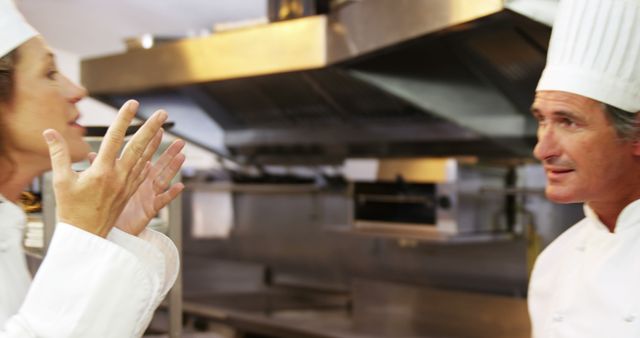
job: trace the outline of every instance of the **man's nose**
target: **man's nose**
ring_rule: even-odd
[[[537,134],[538,140],[533,152],[534,156],[541,161],[560,155],[558,153],[558,144],[555,133],[553,129],[547,126],[539,126]]]

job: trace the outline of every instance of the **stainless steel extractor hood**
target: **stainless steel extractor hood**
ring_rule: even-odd
[[[535,139],[535,123],[529,113],[536,82],[544,66],[550,27],[505,8],[502,0],[363,0],[344,7],[336,12],[166,43],[147,49],[131,50],[123,54],[83,60],[81,70],[82,82],[93,96],[116,106],[129,97],[138,98],[149,110],[158,105],[177,107],[198,121],[213,120],[223,131],[223,147],[210,143],[216,131],[205,128],[184,127],[177,121],[175,133],[219,153],[243,162],[264,163],[337,163],[348,157],[435,156],[468,155],[499,157],[528,157]]]

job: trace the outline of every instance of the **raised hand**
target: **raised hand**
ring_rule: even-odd
[[[105,135],[99,151],[90,167],[82,172],[77,173],[72,170],[70,155],[66,142],[58,132],[52,129],[44,130],[43,135],[49,146],[53,172],[53,187],[56,198],[58,220],[75,226],[102,237],[106,237],[127,203],[147,177],[151,169],[150,158],[157,149],[162,132],[161,127],[168,115],[161,110],[154,113],[132,137],[118,158],[120,149],[124,142],[125,133],[135,114],[139,105],[136,101],[130,100],[119,111],[114,122]]]
[[[118,218],[115,226],[120,229],[132,235],[138,235],[148,224],[151,219],[164,207],[177,197],[184,187],[183,183],[177,183],[170,186],[171,181],[180,170],[186,157],[180,152],[183,148],[185,144],[183,140],[176,140],[167,148],[151,168],[147,176],[138,189],[131,198]],[[88,155],[91,162],[97,156],[94,152]],[[154,138],[154,142],[161,140],[161,133],[159,137]]]

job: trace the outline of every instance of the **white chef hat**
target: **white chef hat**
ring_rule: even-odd
[[[546,67],[539,82],[537,90],[555,90],[573,93],[593,99],[633,113],[640,111],[640,0],[561,0],[551,38]]]
[[[26,21],[16,7],[12,0],[0,0],[0,57],[4,56],[29,39],[38,34],[38,32],[30,25]]]

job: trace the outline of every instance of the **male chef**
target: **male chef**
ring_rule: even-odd
[[[567,230],[545,249],[536,261],[529,288],[529,306],[534,338],[640,338],[640,122],[638,113],[640,109],[640,0],[561,0],[551,39],[547,63],[537,89],[532,111],[538,122],[538,142],[533,153],[543,164],[547,177],[546,195],[550,200],[560,203],[584,203],[585,218]]]

